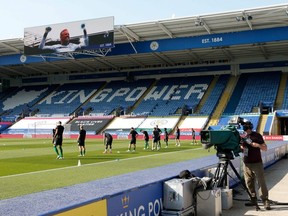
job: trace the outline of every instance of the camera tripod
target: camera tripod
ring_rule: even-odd
[[[218,153],[217,154],[218,158],[219,156],[219,160],[213,179],[212,177],[212,181],[211,185],[213,188],[220,187],[228,186],[227,178],[228,174],[228,168],[229,164],[230,166],[237,177],[250,198],[252,201],[252,196],[247,187],[244,181],[239,174],[231,161],[231,159],[234,159],[232,155],[229,154],[229,155],[224,154],[224,156]],[[260,210],[260,208],[257,202],[256,203],[256,211]]]

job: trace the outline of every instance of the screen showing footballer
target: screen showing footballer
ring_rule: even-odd
[[[82,50],[92,50],[110,48],[114,48],[114,17],[107,17],[95,19],[72,22],[57,24],[46,25],[42,26],[26,28],[24,30],[24,54],[27,55],[52,54],[57,54],[71,52],[78,52]]]

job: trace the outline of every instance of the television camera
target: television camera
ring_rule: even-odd
[[[214,146],[217,152],[217,157],[220,159],[218,164],[211,183],[211,188],[228,186],[227,175],[228,177],[228,166],[230,165],[231,169],[232,169],[249,196],[252,200],[252,197],[244,181],[239,174],[230,159],[234,159],[234,156],[238,156],[241,151],[240,144],[245,141],[247,144],[251,144],[253,142],[248,138],[247,138],[246,134],[240,135],[239,129],[243,126],[243,131],[246,131],[248,129],[253,129],[253,125],[251,122],[239,117],[235,117],[229,120],[229,125],[223,127],[219,130],[202,130],[200,133],[201,141],[202,145],[205,149],[209,149],[210,147]],[[256,212],[260,209],[257,203],[256,205]]]
[[[240,129],[242,124],[244,132],[248,129],[253,129],[253,124],[249,121],[240,117],[234,117],[228,121],[228,125],[224,126],[219,130],[203,130],[200,132],[201,142],[204,149],[208,149],[213,146],[214,146],[217,152],[217,156],[220,158],[233,159],[235,155],[237,157],[241,151],[240,144],[245,141],[247,144],[251,144],[253,142],[248,138],[247,138],[245,133],[240,135],[239,129]]]

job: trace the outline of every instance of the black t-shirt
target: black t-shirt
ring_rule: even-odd
[[[85,141],[86,135],[86,130],[83,129],[79,131],[79,139],[77,139],[81,142]]]
[[[114,140],[113,139],[112,135],[108,133],[105,133],[105,136],[107,140],[107,142]]]
[[[166,141],[169,137],[168,131],[164,131],[164,139],[166,139]]]
[[[247,147],[248,149],[248,156],[244,155],[244,162],[247,163],[257,163],[262,162],[261,152],[260,148],[256,148],[251,146],[251,145],[244,143],[244,147]],[[263,139],[262,135],[256,132],[252,131],[249,137],[252,141],[257,143],[261,145],[261,144],[265,143]]]
[[[56,137],[61,138],[62,138],[64,130],[64,127],[62,125],[58,125],[56,128],[56,133],[55,131],[56,135],[55,133]]]
[[[160,137],[160,135],[159,130],[155,129],[157,130],[153,130],[153,135],[154,139],[159,139]]]
[[[138,132],[134,130],[132,130],[130,131],[131,137],[131,139],[136,139],[136,137],[138,134]]]
[[[149,140],[149,136],[147,131],[143,131],[144,137],[144,139],[148,141]]]

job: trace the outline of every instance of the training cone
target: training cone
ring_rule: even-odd
[[[82,161],[78,160],[78,166],[81,166],[81,162]]]

